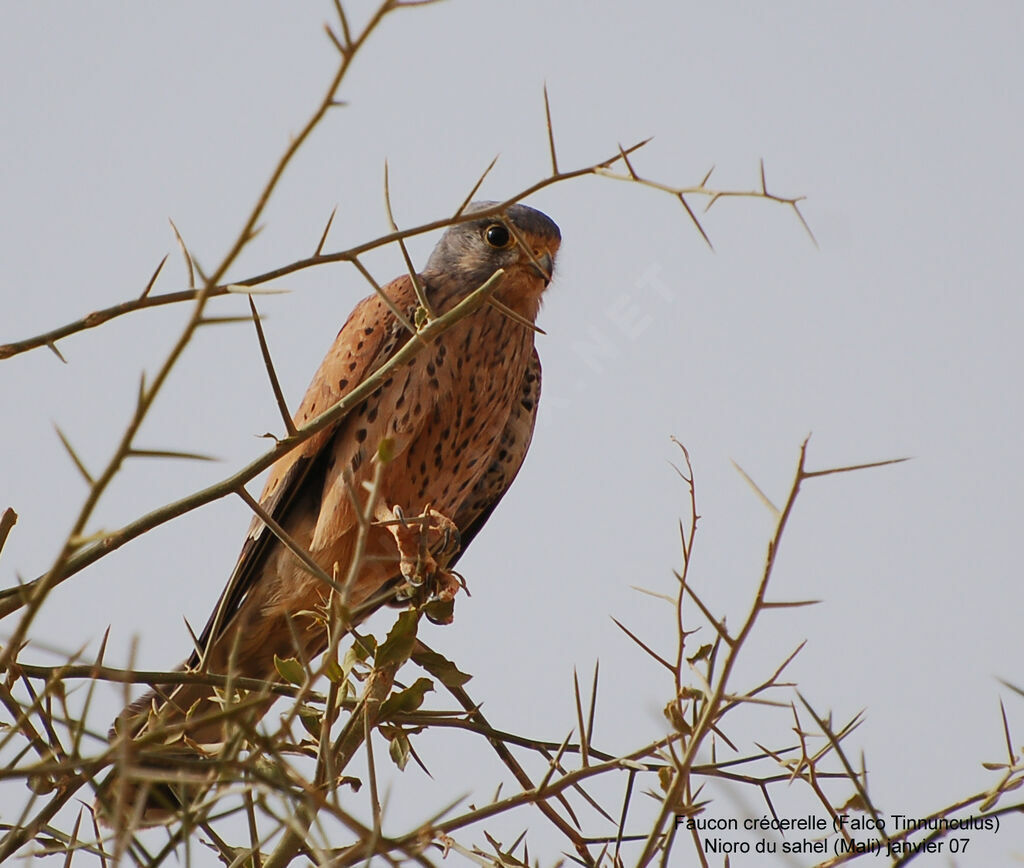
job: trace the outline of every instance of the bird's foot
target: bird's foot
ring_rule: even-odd
[[[450,600],[461,585],[446,568],[452,557],[459,551],[460,535],[458,528],[452,520],[428,505],[420,515],[408,517],[398,505],[391,507],[379,506],[377,510],[377,523],[386,527],[395,539],[399,556],[399,570],[412,588],[425,588],[427,595]]]

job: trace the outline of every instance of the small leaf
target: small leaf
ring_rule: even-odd
[[[672,701],[667,704],[663,710],[664,715],[669,721],[675,730],[686,735],[691,734],[692,730],[682,713],[676,701]]]
[[[712,644],[703,644],[693,656],[687,658],[689,663],[694,664],[708,657],[713,649]]]
[[[379,720],[386,720],[395,713],[411,712],[417,710],[422,704],[426,693],[434,691],[433,682],[427,678],[419,678],[410,687],[390,695],[380,706]]]
[[[409,740],[405,734],[400,732],[397,736],[392,739],[390,744],[389,753],[392,760],[400,771],[404,771],[409,759],[411,748]]]
[[[426,604],[423,608],[424,613],[432,623],[440,625],[447,625],[453,622],[454,618],[454,600],[435,600]]]
[[[659,783],[663,791],[667,792],[672,784],[674,776],[674,772],[672,768],[668,766],[663,766],[658,769],[658,775]]]
[[[380,442],[377,448],[377,459],[383,464],[387,464],[393,459],[395,451],[395,444],[393,439],[389,437],[385,437]]]
[[[415,662],[440,681],[444,685],[450,687],[461,687],[470,680],[472,676],[459,670],[453,662],[437,652],[429,651],[418,651],[413,653],[412,658]]]
[[[385,641],[377,650],[375,656],[375,666],[380,667],[387,665],[404,663],[409,657],[415,644],[418,621],[418,616],[416,612],[409,610],[401,613],[390,631]]]
[[[867,806],[860,794],[855,792],[842,806],[837,809],[837,813],[846,813],[850,811],[867,812]]]
[[[31,791],[37,795],[41,796],[46,795],[52,792],[56,789],[56,785],[52,779],[46,775],[30,775],[26,780],[26,784]]]
[[[302,685],[306,679],[305,669],[297,658],[293,658],[282,659],[275,654],[274,659],[275,668],[280,676],[291,684],[298,685]]]
[[[345,679],[345,673],[335,658],[327,661],[324,669],[324,673],[331,682],[337,684]]]
[[[376,639],[372,636],[364,636],[359,638],[351,647],[347,649],[342,662],[342,670],[346,678],[350,675],[356,665],[365,661],[371,654],[376,652]]]
[[[321,732],[321,725],[322,719],[320,713],[309,707],[304,706],[299,709],[298,715],[300,722],[309,734],[315,739],[319,740]]]

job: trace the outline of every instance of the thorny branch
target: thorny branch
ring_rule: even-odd
[[[51,568],[36,580],[0,593],[0,617],[24,610],[1,654],[0,783],[23,780],[31,792],[20,814],[1,828],[0,861],[32,841],[41,851],[63,855],[68,866],[79,852],[156,867],[202,838],[227,865],[284,866],[303,854],[319,864],[412,863],[428,867],[451,849],[482,866],[520,866],[534,863],[526,833],[505,845],[483,825],[518,810],[537,812],[572,850],[574,863],[591,866],[668,863],[680,819],[697,818],[711,801],[707,784],[753,787],[778,817],[769,791],[802,781],[831,817],[853,810],[879,815],[866,787],[867,774],[848,757],[849,737],[864,720],[859,714],[839,729],[801,698],[817,729],[805,730],[782,675],[802,644],[762,680],[747,688],[735,687],[737,663],[765,612],[808,605],[811,601],[773,601],[767,593],[782,539],[803,483],[814,478],[893,462],[807,471],[804,442],[794,479],[781,511],[746,477],[777,520],[749,613],[734,633],[702,598],[692,569],[698,517],[693,467],[681,443],[690,523],[680,522],[682,561],[673,595],[656,594],[671,602],[675,646],[669,654],[656,651],[662,639],[619,625],[670,678],[666,735],[619,755],[600,744],[596,669],[588,708],[575,681],[575,733],[555,739],[530,737],[495,727],[464,687],[469,676],[415,638],[419,612],[406,611],[381,643],[352,629],[382,598],[350,611],[345,605],[348,582],[319,572],[327,597],[328,649],[318,661],[281,661],[279,683],[199,672],[149,672],[105,666],[103,648],[91,665],[70,654],[65,666],[37,666],[18,659],[39,607],[56,586],[141,534],[218,498],[237,493],[258,515],[262,513],[243,486],[283,455],[343,416],[440,333],[487,302],[503,276],[498,272],[445,317],[426,316],[419,327],[394,310],[411,337],[398,353],[346,398],[300,429],[292,422],[254,306],[250,309],[285,433],[264,455],[217,483],[109,532],[91,538],[87,529],[97,503],[129,457],[185,455],[135,449],[135,437],[182,352],[200,327],[231,319],[208,316],[209,300],[231,293],[252,293],[288,274],[336,262],[351,262],[378,293],[380,289],[359,258],[369,251],[485,215],[501,216],[508,206],[552,185],[596,175],[655,188],[675,197],[706,242],[711,241],[688,200],[701,195],[709,208],[722,198],[757,197],[790,206],[810,235],[796,198],[769,192],[762,162],[759,189],[743,191],[709,188],[710,171],[697,185],[681,187],[641,177],[633,163],[643,141],[602,161],[571,170],[560,170],[547,88],[543,94],[551,173],[484,212],[464,213],[495,162],[484,171],[453,216],[399,230],[388,205],[391,232],[341,251],[324,253],[330,219],[311,256],[241,280],[226,279],[241,252],[251,243],[283,173],[332,107],[351,63],[387,14],[434,0],[384,0],[357,34],[339,0],[335,0],[337,24],[326,29],[340,60],[319,104],[276,162],[235,240],[207,276],[172,223],[190,275],[190,289],[153,295],[165,256],[138,297],[30,338],[0,346],[0,360],[45,345],[63,359],[56,342],[134,311],[181,302],[194,304],[188,321],[152,379],[140,381],[135,411],[105,467],[90,472],[63,434],[60,438],[90,486],[86,499]],[[516,782],[511,792],[472,804],[434,805],[414,827],[392,832],[379,782],[383,744],[400,770],[411,759],[426,769],[415,745],[441,729],[486,742]],[[167,758],[164,742],[185,729],[179,722],[134,739],[108,736],[87,725],[97,682],[152,685],[207,684],[225,700],[209,718],[235,725],[232,736],[215,755]],[[150,784],[187,785],[196,794],[156,852],[136,827],[105,838],[91,816],[92,840],[82,830],[82,812],[64,825],[72,802],[114,766],[142,777]],[[1024,783],[1024,769],[1003,710],[1008,758],[985,766],[998,775],[992,787],[933,813],[935,819],[964,813],[1007,819],[1022,806],[997,804]],[[776,713],[780,707],[793,713],[797,744],[741,752],[724,733],[724,718],[745,713]],[[290,704],[277,729],[253,729],[245,712],[270,696],[284,696]],[[366,754],[369,822],[349,810],[362,778],[345,772],[361,752]],[[425,696],[436,685],[445,686],[455,707],[425,707]],[[694,615],[713,630],[713,641],[693,648]],[[0,552],[18,517],[13,508],[0,514]],[[605,833],[590,833],[581,806],[599,814]],[[315,562],[279,527],[271,527],[302,561]],[[883,838],[886,843],[941,836],[908,831]],[[699,833],[688,836],[702,865],[710,864]],[[835,793],[840,782],[855,794],[840,808]],[[427,673],[409,685],[400,677],[415,666]],[[457,837],[482,835],[488,846],[462,843]],[[371,491],[360,539],[366,536],[374,495]],[[655,811],[635,798],[639,793],[657,798]],[[241,824],[247,844],[235,846]],[[84,680],[84,694],[68,687]]]

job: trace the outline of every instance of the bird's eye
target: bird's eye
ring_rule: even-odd
[[[484,231],[484,238],[489,246],[500,249],[508,247],[513,239],[508,229],[503,224],[491,224]]]

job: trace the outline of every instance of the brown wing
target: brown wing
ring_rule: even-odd
[[[517,475],[523,463],[533,435],[541,389],[541,366],[538,354],[535,348],[524,374],[519,396],[513,408],[501,437],[499,451],[483,476],[477,483],[454,519],[460,530],[461,539],[460,556],[489,518]]]
[[[541,389],[541,364],[535,347],[523,377],[519,395],[503,430],[498,451],[485,473],[477,482],[463,505],[456,514],[454,521],[460,532],[460,549],[448,564],[454,566],[486,523],[516,477],[523,463],[533,435]],[[365,615],[384,605],[405,606],[406,602],[394,596],[396,589],[405,579],[397,573],[373,595],[361,609]]]
[[[300,427],[335,404],[396,352],[410,337],[377,294],[365,299],[353,310],[318,369],[294,417],[295,426]],[[272,467],[259,501],[264,510],[280,525],[284,525],[290,509],[308,485],[323,485],[323,467],[327,460],[331,442],[344,419],[316,434],[279,459]],[[262,563],[276,539],[258,517],[254,517],[234,570],[199,640],[199,647],[205,649],[224,631],[261,572]],[[409,276],[402,276],[384,287],[384,291],[401,311],[415,306],[416,298]],[[200,663],[198,652],[193,652],[186,665],[193,668]]]

